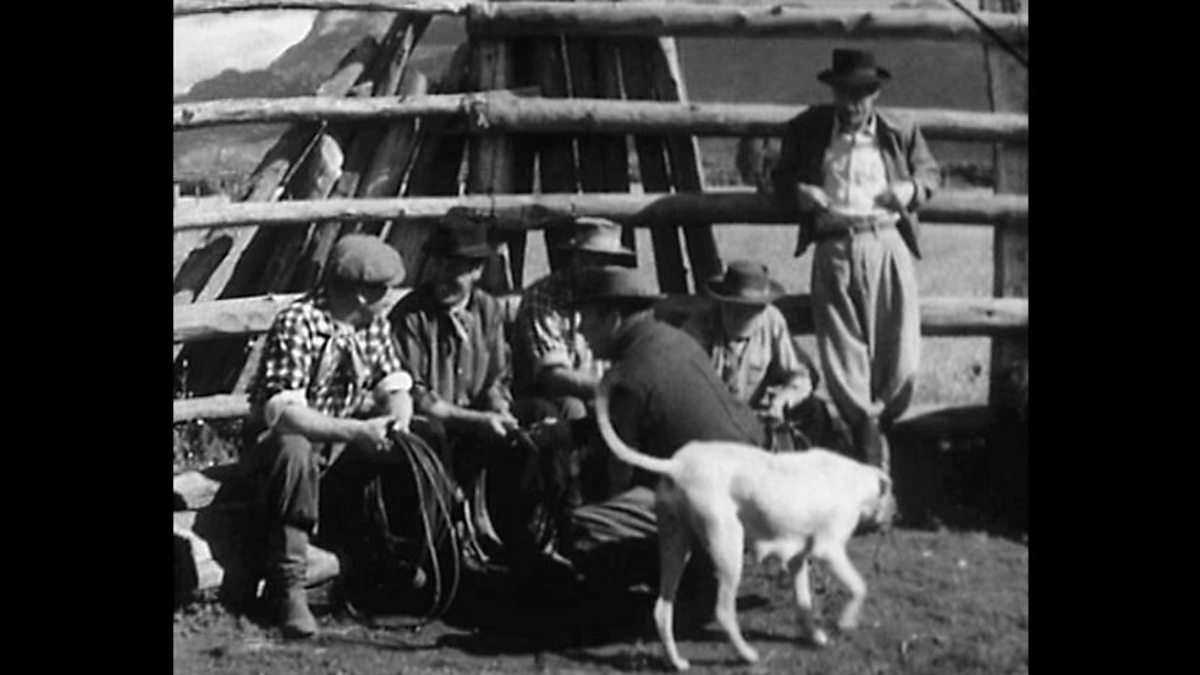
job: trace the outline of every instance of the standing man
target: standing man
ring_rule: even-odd
[[[305,587],[308,541],[318,522],[319,485],[333,463],[386,450],[389,431],[395,426],[406,431],[411,414],[411,377],[403,370],[384,315],[387,288],[402,281],[405,271],[398,252],[375,237],[351,234],[339,240],[332,249],[327,282],[279,312],[267,334],[261,363],[249,393],[251,412],[246,428],[252,442],[244,457],[265,506],[268,590],[279,611],[279,620],[286,637],[304,638],[313,635],[318,628],[307,604]]]
[[[581,330],[596,357],[611,360],[614,377],[609,410],[617,434],[641,452],[666,458],[692,440],[730,440],[762,446],[763,428],[749,407],[735,399],[713,370],[708,357],[689,335],[654,318],[651,307],[663,297],[651,292],[630,269],[610,266],[581,272],[575,302],[581,313]],[[619,577],[619,581],[656,579],[657,538],[654,502],[657,477],[611,458],[608,499],[576,508],[571,516],[575,531],[569,555],[587,578]]]
[[[834,49],[832,66],[817,77],[833,89],[833,104],[811,107],[787,123],[778,163],[772,176],[776,197],[784,208],[797,213],[800,226],[796,257],[816,241],[811,284],[815,329],[828,389],[843,419],[851,429],[860,458],[889,471],[890,453],[884,433],[909,404],[914,391],[920,348],[920,312],[913,258],[920,258],[918,210],[940,183],[940,172],[918,128],[875,109],[875,102],[891,73],[877,66],[871,51]]]
[[[709,356],[714,368],[734,396],[757,412],[771,431],[769,435],[774,450],[801,449],[817,446],[844,452],[850,451],[843,428],[828,411],[827,404],[814,394],[819,380],[810,357],[795,345],[782,312],[773,303],[783,292],[781,285],[770,277],[767,265],[753,261],[740,260],[730,262],[724,274],[705,283],[705,293],[715,301],[707,310],[690,315],[680,328],[696,339]],[[774,431],[782,426],[789,433],[781,439]]]
[[[617,223],[603,218],[580,217],[574,220],[574,236],[561,247],[565,263],[562,268],[533,283],[524,291],[515,322],[513,353],[514,373],[514,391],[519,398],[536,400],[538,411],[568,419],[580,419],[586,415],[586,404],[590,402],[602,371],[579,328],[580,318],[578,311],[572,306],[579,277],[584,269],[613,265],[636,267],[636,254],[621,244],[621,228]]]
[[[423,247],[433,268],[430,277],[401,300],[389,314],[401,361],[414,378],[413,395],[415,413],[420,415],[413,428],[445,454],[446,464],[459,482],[469,484],[472,475],[483,465],[487,449],[505,440],[511,430],[518,428],[511,411],[509,349],[503,332],[504,316],[500,301],[477,287],[487,259],[495,254],[495,247],[488,241],[486,224],[457,206],[448,212]]]

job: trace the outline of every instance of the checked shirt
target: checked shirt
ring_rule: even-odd
[[[297,300],[279,313],[267,335],[261,363],[250,393],[251,409],[260,411],[269,399],[282,391],[302,391],[309,408],[336,418],[350,417],[370,403],[371,388],[384,377],[403,369],[386,317],[379,315],[366,327],[358,328],[332,320],[325,291],[320,289]]]

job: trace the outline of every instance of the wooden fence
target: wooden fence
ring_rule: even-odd
[[[350,123],[421,118],[460,120],[459,128],[473,139],[472,161],[484,164],[511,150],[507,138],[522,134],[685,134],[691,136],[774,136],[805,106],[571,98],[515,95],[499,72],[475,64],[476,92],[429,95],[414,99],[309,97],[175,104],[175,130],[216,125],[271,122]],[[475,59],[504,59],[503,40],[518,36],[576,35],[593,37],[703,35],[921,39],[983,41],[989,39],[978,23],[961,13],[946,11],[831,11],[736,2],[700,5],[681,2],[476,2],[408,0],[174,0],[175,16],[260,9],[352,9],[465,16],[471,39],[486,47]],[[556,227],[565,214],[605,216],[632,226],[683,225],[686,231],[715,224],[795,224],[766,197],[747,190],[692,190],[643,194],[592,189],[579,193],[519,194],[509,176],[473,176],[475,194],[442,197],[338,198],[278,202],[252,201],[174,211],[175,232],[216,228],[290,228],[304,225],[433,218],[459,204],[496,217],[498,225],[515,234],[523,255],[524,230]],[[995,228],[995,298],[922,298],[922,332],[927,335],[983,335],[993,338],[992,376],[1027,360],[1028,294],[1027,270],[1028,204],[1025,188],[1028,115],[1001,111],[987,113],[932,109],[893,109],[921,125],[929,138],[996,143],[997,195],[940,192],[921,212],[924,222],[986,225]],[[174,339],[177,345],[263,332],[291,294],[204,301],[176,307]],[[224,394],[175,402],[175,420],[237,416],[246,412],[244,395]],[[1024,109],[1023,81],[1004,71],[1004,57],[988,51],[989,85],[995,108]],[[977,14],[993,35],[1024,44],[1028,35],[1028,18],[996,11]],[[812,332],[807,296],[789,296],[779,301],[794,331]],[[686,310],[695,297],[675,295],[664,305],[667,312]]]

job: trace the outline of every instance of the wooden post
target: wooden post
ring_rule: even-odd
[[[992,342],[989,388],[989,407],[995,420],[988,437],[987,472],[992,481],[987,497],[994,514],[1001,516],[1014,526],[1023,528],[1028,526],[1028,462],[1029,452],[1027,407],[1028,381],[1028,333],[1022,333],[1020,337],[993,337]],[[996,227],[993,243],[994,271],[994,296],[1028,298],[1028,220],[1016,226]],[[1028,112],[1027,69],[1002,48],[984,43],[991,109]],[[996,193],[1028,193],[1028,148],[997,143],[994,147]],[[1011,0],[982,0],[982,8],[1016,13],[1021,3]],[[1027,41],[1012,45],[1022,54],[1028,54]]]
[[[579,180],[575,156],[575,142],[573,137],[565,134],[543,134],[535,137],[535,148],[539,169],[538,179],[541,193],[576,193],[579,189]],[[565,41],[561,36],[533,38],[530,50],[532,58],[533,79],[541,89],[543,98],[568,98],[570,94],[566,69]],[[564,228],[547,228],[543,234],[551,271],[556,271],[564,265],[566,256],[558,249],[570,239],[571,233]]]
[[[467,192],[475,194],[511,194],[514,188],[512,137],[502,133],[490,133],[472,137],[468,143],[468,165]],[[472,88],[478,91],[507,89],[514,83],[512,44],[504,39],[485,39],[476,41],[472,53],[471,76]],[[481,285],[493,293],[507,292],[513,289],[514,270],[498,266],[494,259],[486,267]],[[503,245],[499,258],[503,259],[508,250],[517,246],[524,248],[525,236],[524,231],[507,233],[502,238]]]
[[[705,187],[698,143],[695,136],[672,134],[667,137],[667,148],[672,170],[672,184],[677,192],[703,192]],[[699,290],[703,281],[721,273],[722,267],[711,225],[701,224],[683,227],[683,236],[686,244],[693,280],[693,288]],[[655,88],[660,100],[686,102],[688,98],[674,38],[664,37],[657,40],[659,49],[655,50],[656,79],[660,84]]]
[[[630,187],[628,172],[628,156],[625,137],[608,134],[585,133],[577,136],[577,159],[581,192],[627,192]],[[603,41],[592,38],[575,37],[566,39],[568,84],[571,96],[579,98],[620,98],[619,80],[614,80],[614,68],[619,68],[614,50],[602,48]],[[636,244],[633,228],[627,227],[622,230],[622,243],[632,249]]]
[[[1028,228],[1026,221],[1016,226],[996,227],[993,244],[994,268],[994,296],[999,297],[1028,297]],[[985,43],[984,48],[991,106],[994,111],[1028,112],[1028,82],[1026,69],[1001,48]],[[1002,395],[1004,380],[1018,370],[1027,368],[1028,351],[1027,338],[994,339],[992,346],[989,400],[994,405],[1006,405],[997,398]],[[1028,193],[1028,157],[1026,148],[997,144],[994,149],[996,193]],[[1015,12],[1017,3],[1007,0],[983,0],[982,7],[987,10]],[[1017,44],[1017,48],[1027,53],[1028,44]]]
[[[669,293],[687,293],[687,285],[678,227],[675,223],[651,226],[651,235],[660,290]],[[628,99],[651,100],[655,98],[653,60],[657,47],[653,39],[633,38],[621,41],[621,63]],[[665,136],[635,135],[634,140],[642,186],[646,192],[668,192],[671,188],[671,179],[668,167],[667,140]]]
[[[454,122],[445,118],[427,118],[422,120],[419,145],[405,190],[407,196],[456,196],[459,192],[459,177],[466,140],[463,134],[447,133]],[[415,285],[421,281],[424,259],[422,248],[435,224],[433,219],[402,218],[395,221],[386,236],[386,241],[400,252],[407,270],[406,285]],[[456,93],[469,88],[470,45],[464,43],[457,48],[438,87],[439,93]]]

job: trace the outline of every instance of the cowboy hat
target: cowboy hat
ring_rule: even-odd
[[[623,263],[636,263],[636,253],[621,244],[621,226],[611,220],[595,217],[579,217],[574,220],[574,235],[571,240],[557,247],[561,250],[590,252],[609,255]]]
[[[444,215],[422,249],[429,255],[447,258],[486,259],[496,254],[496,248],[488,240],[487,226],[470,211],[462,207],[453,207]]]
[[[729,263],[724,275],[712,278],[704,286],[708,295],[720,301],[740,304],[767,305],[784,293],[783,287],[777,282],[770,279],[767,266],[757,262],[741,260]]]
[[[596,268],[584,268],[579,270],[574,301],[570,304],[577,308],[587,305],[619,305],[642,307],[649,307],[666,297],[662,294],[656,293],[639,277],[637,271],[621,266],[605,266]]]
[[[866,87],[877,86],[890,79],[891,75],[889,71],[876,65],[873,52],[866,50],[844,49],[834,49],[832,56],[832,68],[823,71],[817,76],[820,81],[832,86]]]

